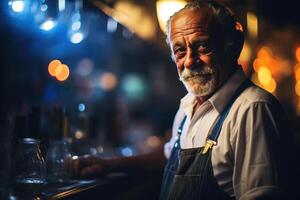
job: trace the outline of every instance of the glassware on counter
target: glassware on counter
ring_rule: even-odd
[[[47,152],[46,158],[47,168],[47,178],[48,182],[65,182],[70,180],[71,176],[71,167],[70,169],[71,155],[69,148],[68,141],[66,140],[55,140],[50,142],[50,146]]]
[[[31,195],[36,195],[40,193],[41,186],[45,183],[46,167],[45,162],[40,149],[40,140],[32,138],[23,138],[18,141],[17,149],[14,157],[13,164],[13,175],[14,191],[21,196],[30,194]]]

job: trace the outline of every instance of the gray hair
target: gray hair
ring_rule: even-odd
[[[171,22],[176,15],[186,10],[194,10],[206,7],[210,8],[212,10],[213,20],[213,31],[217,33],[221,33],[224,37],[224,39],[228,44],[233,43],[230,45],[234,45],[236,36],[237,29],[236,28],[236,24],[237,22],[233,13],[229,8],[214,0],[197,0],[187,4],[186,6],[171,16],[167,22],[166,30],[166,41],[172,52],[172,50],[170,44],[170,26]]]

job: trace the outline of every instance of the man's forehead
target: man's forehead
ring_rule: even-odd
[[[196,31],[199,33],[207,33],[208,29],[207,31],[209,25],[211,21],[212,15],[211,9],[207,7],[202,7],[204,8],[190,9],[189,9],[182,11],[176,15],[174,17],[171,22],[170,27],[170,37],[174,36],[178,34],[190,34]]]

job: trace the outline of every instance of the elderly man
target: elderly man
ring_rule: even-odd
[[[160,169],[166,157],[168,161],[166,165],[161,190],[160,199],[268,199],[281,198],[285,189],[284,172],[284,149],[280,148],[283,141],[282,134],[286,125],[282,119],[284,115],[280,105],[272,95],[254,85],[246,78],[237,62],[244,41],[240,26],[235,20],[229,9],[214,1],[196,1],[188,4],[181,10],[169,19],[167,30],[167,41],[170,47],[173,59],[176,64],[180,79],[187,89],[188,93],[182,100],[173,125],[173,136],[165,146],[163,155],[163,150],[140,156],[107,160],[91,157],[81,158],[80,163],[81,174],[88,174],[105,171],[122,171],[144,169],[152,170]]]

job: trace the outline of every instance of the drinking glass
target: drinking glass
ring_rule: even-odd
[[[70,180],[71,174],[70,164],[71,160],[71,154],[69,150],[69,146],[67,140],[55,140],[50,142],[50,146],[47,152],[46,158],[47,168],[47,178],[48,182],[65,182]]]
[[[40,149],[40,142],[38,139],[30,138],[23,138],[18,141],[17,149],[14,157],[13,164],[13,174],[14,190],[17,194],[26,196],[28,194],[35,195],[40,193],[41,186],[45,183],[46,167],[45,162]]]

